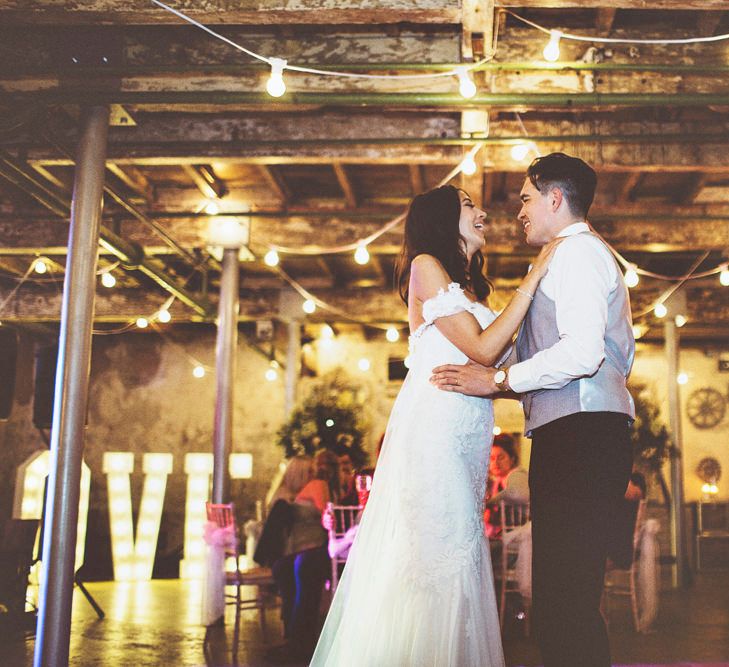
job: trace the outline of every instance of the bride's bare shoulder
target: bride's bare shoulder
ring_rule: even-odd
[[[410,294],[415,297],[416,301],[422,302],[436,295],[440,289],[446,289],[451,280],[448,274],[441,263],[436,257],[426,254],[421,254],[414,258],[411,263],[410,288]]]
[[[441,262],[435,256],[428,254],[419,254],[411,262],[411,272],[426,275],[432,274],[436,275],[447,274]]]

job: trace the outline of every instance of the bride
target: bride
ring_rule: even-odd
[[[463,364],[469,359],[493,367],[508,348],[554,251],[554,244],[545,246],[505,309],[498,317],[484,303],[491,289],[482,272],[486,216],[463,191],[448,184],[415,197],[410,206],[397,273],[401,296],[408,306],[410,329],[410,369],[392,410],[368,503],[311,663],[315,667],[472,667],[504,666],[489,550],[484,537],[482,506],[494,422],[492,400],[437,390],[429,381],[433,367],[444,364]]]

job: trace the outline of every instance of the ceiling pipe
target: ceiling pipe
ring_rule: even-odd
[[[141,104],[258,105],[268,107],[272,105],[280,107],[293,105],[446,107],[458,109],[487,106],[492,107],[544,107],[551,108],[604,107],[695,107],[716,105],[721,106],[729,105],[729,93],[497,93],[481,93],[467,100],[456,93],[380,93],[358,92],[348,93],[292,92],[274,100],[264,92],[191,90],[177,91],[112,91],[74,90],[59,88],[28,92],[7,94],[7,98],[19,103],[38,104],[95,104],[100,103]]]
[[[193,294],[175,280],[167,275],[157,263],[146,255],[142,247],[125,240],[103,225],[100,229],[100,245],[119,259],[125,269],[136,269],[148,276],[167,291],[205,318],[214,318],[214,311],[211,304],[205,299]],[[68,218],[70,209],[70,201],[66,201],[59,195],[42,186],[33,175],[4,152],[0,150],[0,176],[5,178],[55,213],[61,217]]]
[[[252,63],[248,64],[190,63],[178,64],[133,65],[122,67],[69,67],[61,66],[53,68],[29,68],[1,74],[3,79],[12,80],[30,76],[46,78],[60,77],[65,80],[76,78],[87,80],[91,77],[116,78],[140,76],[175,75],[182,73],[195,76],[209,74],[222,75],[229,74],[233,76],[246,72],[270,72],[270,65]],[[503,71],[543,71],[558,72],[581,71],[625,72],[650,72],[670,74],[682,74],[729,73],[729,65],[711,63],[701,64],[620,63],[610,62],[593,63],[580,61],[547,62],[535,60],[525,61],[488,62],[470,66],[472,71],[498,72]],[[333,72],[418,71],[437,72],[454,70],[464,63],[432,63],[384,62],[380,63],[326,63],[326,69]]]

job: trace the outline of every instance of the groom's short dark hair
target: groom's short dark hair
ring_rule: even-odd
[[[534,187],[544,195],[554,187],[558,187],[562,192],[573,215],[585,218],[593,201],[597,182],[597,176],[594,170],[582,160],[560,152],[556,152],[545,156],[536,158],[528,168],[527,175]]]

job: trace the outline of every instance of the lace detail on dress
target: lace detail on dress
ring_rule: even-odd
[[[440,288],[436,296],[432,297],[424,302],[422,308],[422,313],[424,321],[412,335],[412,338],[417,338],[421,336],[424,330],[436,320],[441,317],[446,317],[463,311],[467,311],[473,313],[479,304],[468,299],[463,290],[458,283],[453,282],[448,285],[447,292],[444,288]]]

